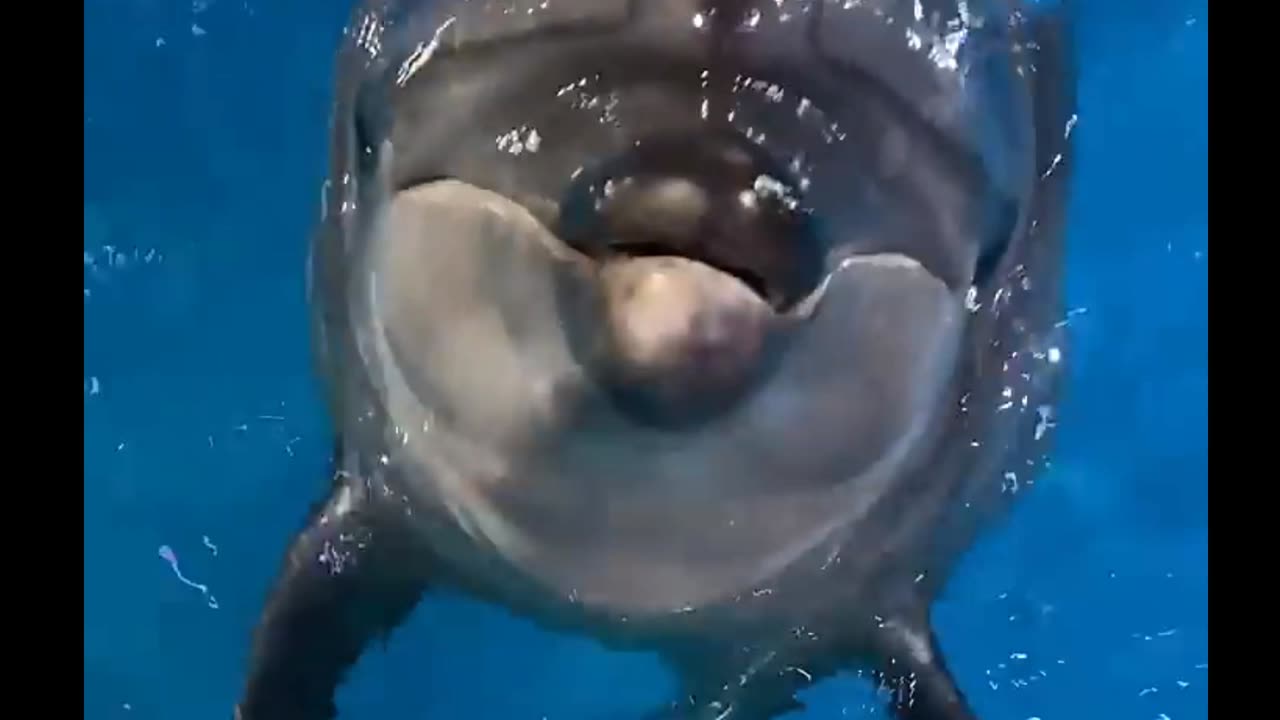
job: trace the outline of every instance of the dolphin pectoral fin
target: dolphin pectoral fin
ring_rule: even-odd
[[[875,632],[873,646],[874,656],[890,696],[889,711],[895,720],[978,720],[946,665],[935,635],[927,619],[927,611],[888,619]]]
[[[330,497],[313,511],[305,528],[293,540],[254,634],[247,683],[235,711],[235,720],[322,720],[335,717],[334,693],[346,671],[354,665],[371,639],[387,635],[408,616],[427,586],[430,572],[420,542],[416,542],[403,514],[381,495],[380,484],[339,472]]]

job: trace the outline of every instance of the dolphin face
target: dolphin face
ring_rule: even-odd
[[[945,439],[966,380],[959,367],[975,332],[965,301],[992,279],[1024,223],[1031,189],[1033,119],[1016,43],[1001,3],[634,1],[393,3],[367,16],[346,62],[335,123],[342,183],[330,183],[326,227],[313,254],[321,356],[336,387],[336,414],[352,434],[370,433],[366,419],[377,407],[384,460],[400,469],[399,488],[420,506],[440,508],[471,538],[500,553],[559,594],[627,612],[705,605],[749,589],[847,533],[873,512],[902,501],[903,485]]]
[[[892,714],[901,720],[975,720],[930,628],[929,609],[958,557],[1045,461],[1061,365],[1061,260],[1074,102],[1068,19],[1056,5],[1027,12],[1013,0],[369,0],[358,10],[339,55],[324,208],[307,267],[317,363],[328,384],[336,447],[331,489],[295,537],[258,622],[238,719],[321,720],[335,716],[334,690],[370,641],[397,627],[425,591],[452,586],[555,628],[584,632],[604,643],[656,651],[675,670],[682,700],[668,717],[696,720],[777,717],[797,707],[796,691],[842,669],[874,669],[894,692]]]

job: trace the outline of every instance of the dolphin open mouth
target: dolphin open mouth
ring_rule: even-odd
[[[579,174],[567,189],[554,230],[570,247],[598,261],[622,257],[674,256],[698,261],[740,280],[778,312],[786,312],[818,286],[823,272],[824,251],[807,210],[801,204],[798,182],[763,149],[738,133],[721,129],[702,129],[691,132],[663,132],[638,140],[633,148]]]
[[[904,388],[931,388],[932,358],[959,331],[951,316],[972,286],[991,274],[1018,215],[997,165],[1018,166],[1019,146],[1002,155],[985,153],[970,127],[965,85],[908,44],[890,43],[880,20],[840,26],[859,42],[836,42],[818,16],[714,5],[721,13],[703,17],[693,3],[653,2],[591,5],[590,17],[516,17],[479,8],[384,36],[379,82],[366,83],[357,94],[350,149],[356,170],[379,174],[383,193],[432,210],[404,213],[391,236],[412,250],[393,270],[425,295],[403,315],[406,357],[448,348],[468,363],[504,342],[520,349],[563,342],[555,357],[512,357],[511,371],[526,384],[539,374],[525,365],[544,363],[545,387],[601,389],[628,419],[669,429],[720,422],[753,403],[787,405],[819,383],[811,377],[783,390],[778,376],[817,358],[836,358],[831,382],[848,384],[864,408],[844,425],[863,425],[867,448],[887,442],[878,426],[901,431],[917,400],[885,394],[902,377]],[[495,322],[483,348],[463,353],[455,337],[488,313]],[[874,350],[898,342],[887,360]],[[448,209],[443,199],[474,204]],[[572,407],[559,393],[553,406]]]
[[[602,2],[547,5],[593,15],[625,5],[616,22],[551,22],[542,12],[507,13],[504,4],[449,4],[461,17],[428,14],[380,34],[365,84],[348,90],[355,108],[348,118],[329,206],[338,235],[315,252],[318,281],[347,289],[352,303],[329,311],[355,328],[361,359],[409,456],[465,525],[560,587],[617,604],[704,600],[797,558],[837,524],[874,511],[903,470],[924,462],[954,409],[953,386],[973,324],[965,298],[986,277],[1004,277],[1015,267],[1004,250],[1023,216],[1030,145],[1020,142],[1029,109],[1012,94],[1022,81],[1013,71],[958,73],[937,63],[930,46],[901,39],[913,8],[903,3],[901,18],[879,18],[874,8],[815,3],[807,14],[762,1],[739,17],[718,2]],[[992,23],[973,52],[983,52],[1002,30]]]

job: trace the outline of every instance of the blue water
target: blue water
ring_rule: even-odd
[[[323,480],[330,444],[316,386],[310,374],[303,289],[304,236],[316,218],[324,162],[330,60],[348,9],[337,0],[85,0],[84,171],[84,710],[86,720],[227,720],[239,686],[249,632],[285,544]],[[942,644],[983,720],[1197,720],[1207,717],[1207,0],[1086,0],[1078,4],[1081,64],[1077,175],[1069,232],[1070,394],[1060,408],[1061,445],[1053,467],[1012,515],[971,552],[935,613]],[[386,646],[363,659],[338,697],[345,719],[600,720],[664,697],[670,683],[651,657],[607,655],[587,642],[547,635],[499,611],[450,598],[431,598]],[[853,678],[842,678],[807,691],[808,718],[868,717],[869,691]]]

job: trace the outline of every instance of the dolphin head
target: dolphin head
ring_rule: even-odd
[[[556,0],[552,2],[404,2],[366,5],[340,60],[331,179],[310,265],[319,355],[333,386],[336,415],[351,433],[381,433],[390,455],[427,478],[409,490],[448,509],[471,536],[482,537],[551,582],[619,603],[658,604],[723,595],[785,565],[878,506],[941,440],[966,383],[961,360],[985,341],[965,303],[1015,262],[1011,249],[1026,230],[1034,180],[1034,115],[1016,28],[1004,3],[801,0]]]
[[[337,466],[328,495],[295,538],[260,618],[237,718],[333,718],[335,687],[369,642],[399,625],[426,589],[453,586],[552,627],[586,632],[601,642],[657,651],[677,672],[680,717],[774,717],[797,707],[794,692],[841,669],[870,668],[892,689],[894,718],[973,720],[929,623],[929,608],[959,555],[1044,459],[1060,362],[1062,246],[1074,101],[1066,16],[1007,0],[369,0],[358,9],[339,54],[328,179],[307,270],[317,359],[329,390]]]

